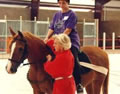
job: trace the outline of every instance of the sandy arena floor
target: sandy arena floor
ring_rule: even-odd
[[[5,67],[7,63],[7,59],[0,59],[0,94],[33,94],[32,88],[31,87],[29,83],[26,78],[26,75],[29,68],[29,66],[20,67],[17,73],[12,75],[8,74],[5,69]],[[120,54],[109,54],[110,66],[110,78],[109,82],[110,80],[109,85],[109,94],[120,94],[119,92],[120,88]],[[26,60],[25,62],[27,62]]]

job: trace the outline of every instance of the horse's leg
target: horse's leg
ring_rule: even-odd
[[[49,82],[51,81],[47,81],[43,83],[42,87],[42,91],[43,91],[47,92],[44,94],[52,94],[53,87],[53,83]],[[41,87],[41,85],[38,86]],[[41,93],[40,92],[40,94],[41,94]]]
[[[43,94],[45,93],[40,93],[38,90],[34,89],[33,90],[34,94]]]
[[[46,94],[42,92],[34,89],[34,91],[33,89],[34,94]]]
[[[89,83],[91,84],[87,85],[85,89],[86,89],[87,94],[94,94],[94,92],[93,83]]]
[[[100,94],[102,85],[104,83],[100,82],[102,81],[96,80],[91,83],[92,84],[87,85],[86,90],[87,94]]]
[[[102,92],[103,90],[103,94],[108,94],[108,89],[109,77],[109,70],[108,73],[105,78],[103,85]]]
[[[91,71],[86,74],[82,75],[81,77],[82,85],[85,87],[87,94],[94,94],[93,91],[94,93],[93,86],[93,80],[94,80],[96,76],[95,77],[95,72],[91,70]]]
[[[45,94],[45,93],[40,91],[40,90],[33,89],[34,94]]]
[[[47,89],[47,94],[52,94],[52,89],[48,88],[50,89]]]
[[[46,94],[43,92],[41,92],[39,87],[38,84],[31,84],[31,85],[33,89],[33,94]]]
[[[105,78],[104,76],[102,77],[100,77],[99,80],[95,80],[94,83],[93,87],[94,89],[94,94],[101,94],[102,88]]]
[[[102,84],[102,81],[97,80],[95,81],[94,82],[94,87],[92,88],[96,88],[94,90],[94,94],[100,94],[103,82]]]

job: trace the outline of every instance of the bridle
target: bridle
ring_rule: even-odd
[[[9,58],[8,60],[17,64],[19,64],[23,63],[24,60],[28,54],[28,45],[26,40],[24,39],[25,40],[21,39],[16,39],[18,38],[14,39],[14,43],[16,41],[20,41],[24,43],[24,50],[22,55],[19,61],[15,60],[16,59]],[[45,58],[47,57],[43,58],[42,57],[41,62],[46,62],[47,59]],[[30,63],[31,62],[23,64],[23,66],[31,64],[36,64],[32,62]]]
[[[24,40],[22,39],[16,39],[18,38],[14,39],[14,42],[17,41],[23,42],[24,44],[23,54],[21,56],[20,60],[18,61],[14,59],[10,58],[8,60],[17,64],[19,64],[23,63],[23,62],[26,57],[28,53],[28,49],[27,51],[28,47],[27,43],[25,39]]]
[[[19,61],[18,61],[14,59],[10,58],[7,60],[11,61],[12,64],[14,62],[16,65],[17,66],[18,66],[22,63],[23,63],[24,60],[28,54],[28,45],[26,40],[24,39],[25,40],[21,39],[17,39],[17,38],[13,40],[13,42],[18,41],[25,43],[24,44],[24,48],[23,52]],[[27,76],[28,81],[32,84],[40,84],[44,82],[48,79],[50,79],[50,77],[46,76],[43,80],[39,81],[35,80],[31,80],[29,77],[29,70]],[[46,62],[47,59],[45,58],[47,57],[43,58],[42,57],[41,62]],[[30,62],[32,63],[26,63],[22,65],[25,66],[23,65],[36,64],[32,62]]]

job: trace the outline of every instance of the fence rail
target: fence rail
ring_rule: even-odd
[[[48,28],[50,23],[49,19],[46,21],[36,21],[36,18],[34,21],[22,20],[22,18],[20,15],[20,20],[7,20],[7,18],[6,16],[4,20],[1,19],[0,22],[0,55],[3,54],[7,54],[8,52],[8,43],[11,35],[10,35],[9,31],[9,27],[12,27],[14,31],[20,30],[21,31],[28,31],[42,38],[44,38],[46,35],[48,31]],[[84,19],[83,22],[78,22],[78,24],[82,24],[83,28],[83,37],[80,41],[82,45],[80,46],[84,46],[91,45],[98,46],[105,50],[108,49],[114,50],[119,49],[120,49],[120,37],[118,38],[115,37],[115,33],[113,31],[112,35],[113,36],[109,39],[106,38],[106,34],[104,31],[103,35],[103,39],[98,39],[98,20],[96,20],[92,22],[86,22]],[[108,41],[111,44],[109,45],[108,46]]]
[[[48,31],[49,23],[50,25],[49,19],[46,21],[36,21],[36,19],[33,21],[26,20],[22,20],[22,16],[20,16],[20,20],[7,20],[7,19],[6,15],[4,20],[1,19],[0,22],[0,54],[6,53],[8,52],[7,48],[9,40],[11,36],[10,32],[9,31],[9,27],[11,27],[16,33],[19,29],[19,31],[28,31],[42,38],[44,38],[46,35]]]

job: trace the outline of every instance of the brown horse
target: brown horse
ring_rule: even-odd
[[[29,73],[28,71],[27,77],[33,89],[34,93],[35,94],[52,94],[52,90],[53,86],[52,78],[44,71],[43,63],[45,62],[45,58],[48,53],[49,53],[46,47],[46,44],[39,38],[32,34],[28,32],[24,32],[22,33],[20,32],[16,33],[11,29],[10,29],[12,36],[12,40],[9,46],[11,50],[10,60],[6,67],[7,72],[12,74],[17,72],[17,69],[22,62],[27,58],[29,62],[30,66]],[[104,94],[108,94],[108,85],[109,69],[109,65],[108,56],[104,51],[97,47],[82,47],[81,50],[87,54],[90,59],[91,63],[97,65],[105,67],[108,71],[107,75],[97,72],[93,70],[83,75],[82,76],[82,85],[86,88],[87,94],[100,94],[100,92],[102,87],[103,93]]]

